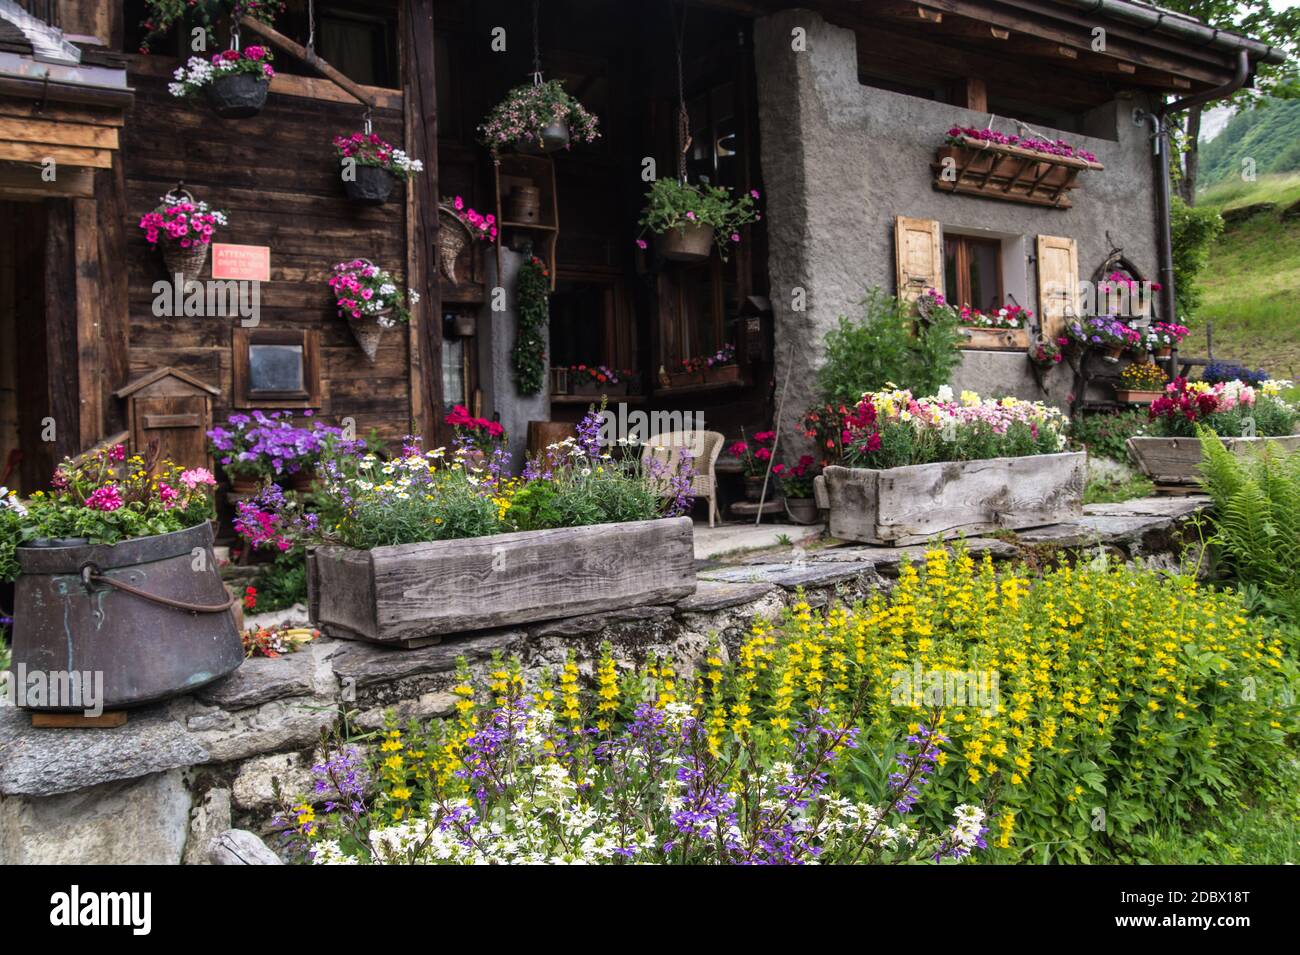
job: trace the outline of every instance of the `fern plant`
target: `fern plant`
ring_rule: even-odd
[[[1202,449],[1201,484],[1213,501],[1216,529],[1210,540],[1219,559],[1239,585],[1260,591],[1266,609],[1294,621],[1300,621],[1300,453],[1286,453],[1266,444],[1258,453],[1243,457],[1228,451],[1218,436],[1208,429],[1197,427]]]

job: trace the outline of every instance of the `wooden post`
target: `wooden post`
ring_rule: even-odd
[[[76,390],[81,384],[78,372],[78,288],[75,247],[76,219],[72,199],[50,199],[44,204],[47,211],[44,265],[47,385],[44,398],[47,403],[44,416],[53,419],[55,430],[51,449],[54,462],[80,452],[81,426],[81,411]]]
[[[954,105],[978,112],[988,112],[986,84],[983,79],[975,77],[968,77],[963,79],[956,80],[952,85],[952,96]]]
[[[76,356],[75,378],[65,379],[60,385],[66,388],[75,380],[79,395],[79,430],[77,450],[93,446],[103,435],[100,346],[100,267],[96,201],[92,199],[78,198],[72,200],[74,227]]]
[[[427,449],[437,446],[446,429],[443,423],[441,299],[438,265],[439,211],[437,109],[434,52],[433,0],[412,0],[404,5],[403,56],[404,106],[413,135],[407,144],[409,156],[423,161],[424,171],[410,182],[414,197],[416,257],[417,275],[411,276],[411,286],[420,292],[421,300],[412,311],[417,330],[421,403],[419,427]]]

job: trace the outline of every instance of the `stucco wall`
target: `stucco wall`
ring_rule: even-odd
[[[1024,238],[1024,255],[1033,256],[1037,234],[1073,237],[1078,245],[1080,278],[1087,281],[1111,249],[1106,231],[1140,269],[1155,274],[1155,204],[1150,148],[1145,129],[1131,120],[1137,100],[1118,100],[1089,114],[1084,125],[1118,140],[1041,129],[1096,153],[1106,170],[1085,174],[1071,209],[1058,210],[934,191],[930,163],[945,131],[952,125],[986,126],[989,115],[861,85],[857,79],[855,35],[808,11],[791,9],[758,20],[755,31],[761,159],[766,199],[779,385],[791,370],[782,424],[783,434],[792,435],[798,415],[812,403],[823,336],[841,314],[860,315],[857,303],[872,284],[895,292],[894,216],[931,218],[965,233],[980,229]],[[952,384],[957,387],[1064,403],[1072,387],[1071,373],[1061,367],[1048,376],[1049,395],[1039,389],[1022,354],[968,353]],[[1016,300],[1038,312],[1034,262],[1025,260],[1028,299],[1016,291]],[[806,50],[792,50],[792,30],[805,30]],[[806,311],[792,309],[794,289],[806,290]],[[1020,132],[1012,122],[996,118],[994,127],[1009,133]]]

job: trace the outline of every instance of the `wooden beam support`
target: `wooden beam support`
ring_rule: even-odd
[[[424,162],[424,171],[410,182],[414,197],[416,264],[417,273],[409,283],[420,292],[421,301],[411,308],[418,342],[419,428],[427,448],[437,447],[445,433],[442,385],[442,307],[438,263],[439,208],[437,110],[433,0],[411,0],[402,7],[405,20],[403,28],[402,66],[407,122],[412,135],[407,144],[409,155]]]
[[[983,79],[976,77],[968,77],[957,81],[951,85],[952,104],[961,107],[978,112],[988,112],[988,101],[986,85]]]
[[[271,26],[251,17],[243,17],[240,21],[241,29],[247,29],[258,34],[274,45],[317,70],[364,105],[373,108],[377,105],[373,97],[359,84],[347,77],[313,52],[281,34]]]
[[[879,16],[907,22],[938,25],[943,21],[943,12],[918,3],[897,2],[891,1],[871,4],[871,12]]]
[[[93,199],[78,198],[72,201],[75,234],[73,247],[75,258],[75,311],[77,364],[74,377],[59,383],[63,387],[70,387],[75,380],[79,399],[79,433],[78,450],[94,446],[103,435],[100,347],[100,269],[97,204]]]

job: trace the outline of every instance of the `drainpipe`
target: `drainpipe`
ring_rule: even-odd
[[[1176,296],[1172,249],[1170,175],[1170,165],[1167,118],[1172,114],[1187,108],[1230,96],[1244,85],[1249,75],[1249,57],[1246,50],[1242,49],[1237,52],[1236,72],[1232,80],[1221,86],[1162,106],[1157,113],[1141,113],[1139,119],[1151,123],[1153,148],[1156,157],[1158,238],[1158,272],[1161,285],[1161,312],[1166,321],[1177,321],[1175,310]]]

